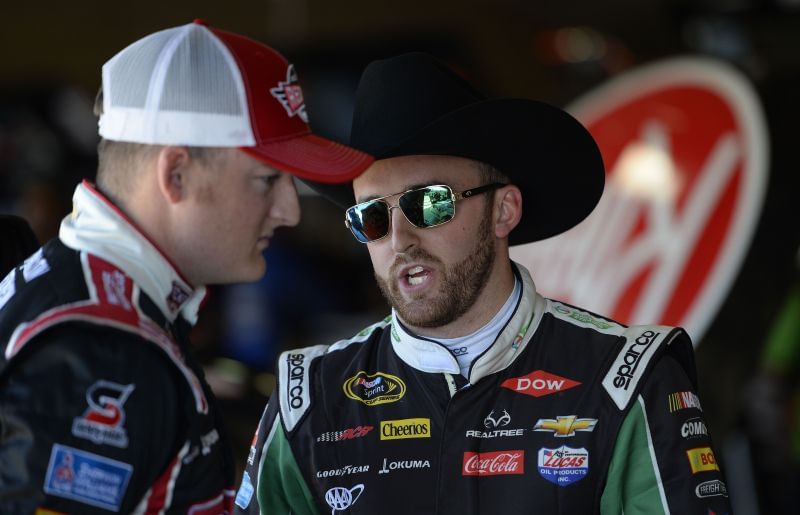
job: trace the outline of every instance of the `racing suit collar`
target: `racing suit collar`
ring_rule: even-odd
[[[63,219],[59,231],[59,238],[68,247],[95,255],[120,268],[150,297],[169,321],[174,322],[179,314],[192,325],[196,324],[198,312],[208,292],[204,286],[192,287],[165,255],[113,203],[99,192],[86,180],[77,186],[73,196],[73,212]]]
[[[482,378],[507,368],[524,350],[537,328],[545,309],[545,299],[538,294],[530,274],[522,265],[512,262],[512,268],[522,284],[522,294],[514,313],[491,346],[473,361],[468,380],[473,385]],[[394,351],[408,365],[425,372],[460,374],[460,369],[457,360],[446,347],[430,339],[412,334],[399,320],[394,310],[391,319],[391,340]]]

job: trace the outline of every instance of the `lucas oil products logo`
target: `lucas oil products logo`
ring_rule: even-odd
[[[430,419],[426,418],[413,418],[407,419],[381,421],[380,426],[380,440],[391,440],[415,438],[430,438],[431,432]]]
[[[135,388],[134,384],[124,385],[104,380],[98,380],[86,391],[86,399],[88,406],[82,417],[77,417],[73,420],[72,434],[77,437],[89,440],[97,444],[105,444],[120,448],[126,448],[128,444],[128,435],[124,427],[125,417],[124,404]]]
[[[536,397],[540,397],[559,392],[572,388],[582,383],[541,370],[537,370],[524,376],[509,379],[500,384],[501,386],[512,390],[519,393]]]
[[[567,486],[586,477],[589,467],[589,452],[584,448],[573,448],[566,446],[562,446],[554,449],[546,448],[540,449],[538,455],[538,470],[540,475],[545,479],[561,487]]]
[[[356,375],[348,379],[343,385],[343,390],[348,398],[361,402],[368,406],[378,405],[395,402],[403,397],[406,391],[406,384],[398,377],[387,373],[379,372],[372,374],[368,374],[363,371],[359,371]]]

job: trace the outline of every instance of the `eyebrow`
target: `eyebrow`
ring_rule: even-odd
[[[385,195],[368,195],[355,200],[357,204],[358,204],[381,198],[384,198],[390,196],[398,195],[408,191],[417,189],[433,185],[450,185],[445,181],[436,179],[432,179],[423,183],[418,183],[407,186],[406,188],[398,192],[392,193]]]

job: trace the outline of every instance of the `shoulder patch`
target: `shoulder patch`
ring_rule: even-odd
[[[619,409],[623,410],[627,407],[637,390],[637,386],[647,371],[648,365],[661,347],[667,347],[682,331],[672,326],[633,326],[626,329],[622,334],[626,341],[601,383]]]
[[[286,431],[291,432],[308,410],[311,404],[309,367],[312,361],[328,351],[329,346],[325,345],[316,346],[286,351],[281,354],[278,361],[278,391],[281,415]]]
[[[382,329],[391,323],[392,316],[389,314],[386,318],[371,325],[363,329],[354,336],[348,339],[340,340],[330,345],[327,352],[331,352],[343,349],[354,343],[360,343],[369,339],[376,330]]]
[[[557,301],[549,300],[550,308],[550,312],[556,317],[578,326],[593,329],[606,334],[617,335],[622,335],[625,330],[624,326],[611,320],[578,308]]]

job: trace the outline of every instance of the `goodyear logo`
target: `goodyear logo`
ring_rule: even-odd
[[[390,420],[380,422],[380,440],[390,440],[416,438],[430,438],[431,434],[430,422],[430,418],[412,418],[408,419]]]
[[[406,391],[406,384],[398,377],[390,374],[379,372],[372,374],[368,374],[363,371],[359,371],[356,375],[346,380],[343,386],[343,390],[348,398],[361,402],[369,406],[391,403],[395,402],[404,396]]]
[[[686,451],[687,455],[693,474],[708,471],[718,471],[720,470],[715,457],[713,451],[710,447],[693,448]]]

